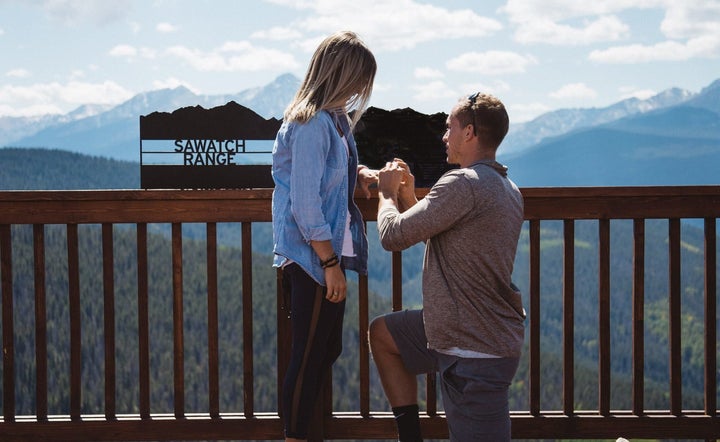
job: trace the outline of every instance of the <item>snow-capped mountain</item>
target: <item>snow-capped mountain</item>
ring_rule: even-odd
[[[212,95],[198,95],[184,87],[142,93],[119,105],[110,108],[93,105],[82,106],[69,114],[28,118],[0,117],[0,146],[53,148],[129,161],[139,161],[139,117],[154,112],[170,112],[187,106],[200,106],[207,109],[223,105],[232,101],[250,109],[264,118],[281,118],[285,107],[292,98],[300,83],[299,78],[286,73],[265,86],[245,90],[234,94]],[[604,108],[562,109],[544,114],[530,122],[512,125],[499,153],[500,160],[515,159],[556,138],[618,121],[618,129],[626,119],[635,116],[650,115],[658,111],[684,106],[709,110],[715,114],[720,113],[720,79],[696,94],[674,87],[645,100],[634,98],[624,100]],[[709,130],[714,135],[714,128],[706,125],[698,128],[694,123],[695,130]],[[657,134],[663,129],[654,127],[647,129]],[[653,125],[657,119],[647,119]],[[695,114],[681,111],[681,115]]]
[[[545,139],[567,133],[577,129],[591,127],[610,122],[632,115],[644,113],[678,104],[690,99],[695,95],[688,91],[677,88],[672,88],[647,99],[630,98],[604,108],[586,108],[562,109],[546,113],[529,122],[512,125],[508,134],[501,147],[503,155],[515,154],[535,145]]]
[[[299,85],[299,79],[291,74],[286,74],[277,78],[268,85],[243,91],[236,94],[218,95],[197,95],[184,86],[141,93],[123,103],[109,109],[90,105],[81,107],[66,115],[58,116],[39,117],[34,119],[16,119],[6,118],[0,119],[0,128],[3,134],[0,140],[0,145],[16,147],[35,147],[56,148],[96,156],[102,156],[122,160],[139,161],[139,117],[154,112],[171,112],[182,107],[199,106],[210,108],[223,105],[232,101],[248,108],[265,118],[281,118],[285,107],[292,98]]]

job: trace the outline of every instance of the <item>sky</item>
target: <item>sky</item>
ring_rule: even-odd
[[[675,86],[696,93],[720,77],[720,0],[459,0],[355,0],[351,2],[313,0],[0,0],[0,116],[30,116],[69,112],[84,104],[119,104],[139,93],[184,85],[197,94],[230,94],[265,85],[286,72],[302,78],[314,49],[324,37],[338,30],[355,30],[376,56],[378,70],[370,105],[388,110],[409,107],[424,113],[448,112],[459,98],[480,90],[497,96],[505,103],[512,123],[524,122],[555,109],[604,107],[630,97],[646,98]]]

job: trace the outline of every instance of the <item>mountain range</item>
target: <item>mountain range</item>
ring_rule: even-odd
[[[265,118],[281,117],[285,107],[299,86],[299,80],[290,73],[278,77],[266,86],[244,90],[236,94],[216,95],[197,95],[184,86],[142,93],[119,105],[111,108],[100,106],[83,106],[67,115],[23,118],[17,117],[0,117],[0,146],[25,147],[38,147],[67,150],[93,156],[99,156],[128,161],[139,161],[139,117],[155,112],[171,112],[182,107],[199,106],[209,108],[220,106],[233,101],[251,109]]]
[[[545,138],[533,146],[503,159],[511,165],[511,172],[519,186],[628,186],[651,185],[719,185],[718,172],[720,168],[720,79],[698,93],[676,104],[643,112],[638,112],[612,121],[572,130],[558,136]]]
[[[509,164],[511,177],[521,186],[646,185],[717,184],[716,172],[720,167],[720,79],[696,93],[672,87],[646,100],[631,98],[604,108],[561,109],[544,114],[529,122],[513,124],[498,154],[499,161]],[[185,107],[197,106],[212,108],[234,101],[267,119],[281,118],[284,108],[297,90],[300,80],[291,74],[284,74],[265,86],[225,95],[198,95],[184,87],[142,93],[115,107],[87,104],[65,115],[25,118],[0,116],[0,146],[51,148],[131,162],[139,162],[139,117],[155,112],[168,112]],[[443,118],[443,114],[423,115],[409,109],[389,111],[374,109],[373,119],[383,115],[401,117],[412,127],[407,118],[418,118],[418,127],[425,127],[427,121]],[[406,140],[395,139],[384,141],[411,148],[412,135]],[[396,145],[381,147],[386,150],[397,149]],[[377,151],[365,155],[374,157]]]

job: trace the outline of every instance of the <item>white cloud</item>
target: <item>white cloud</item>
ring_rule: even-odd
[[[658,61],[684,61],[699,58],[712,58],[720,56],[720,0],[692,0],[678,1],[666,0],[662,5],[665,11],[665,15],[660,25],[660,29],[667,40],[653,43],[635,43],[595,50],[590,53],[588,59],[601,63],[642,63]]]
[[[451,107],[452,100],[458,98],[458,92],[455,91],[443,81],[438,80],[413,86],[411,88],[416,91],[413,97],[416,101],[424,102],[440,100],[448,102],[447,108]]]
[[[690,39],[711,36],[720,36],[720,1],[714,0],[688,0],[680,2],[669,2],[661,27],[662,32],[670,39]]]
[[[620,89],[621,95],[621,100],[632,98],[636,98],[641,100],[645,100],[653,97],[657,95],[657,91],[649,89],[624,88],[623,88]]]
[[[679,61],[720,56],[720,0],[606,0],[599,2],[581,2],[574,0],[509,0],[501,11],[507,14],[515,29],[515,40],[524,43],[542,43],[560,45],[575,45],[628,40],[633,35],[647,35],[638,29],[632,29],[620,18],[626,12],[651,9],[662,12],[664,16],[658,30],[666,37],[665,41],[649,42],[630,42],[626,44],[594,50],[589,57],[593,61],[604,63],[637,63],[653,61]]]
[[[118,20],[125,16],[132,8],[131,0],[96,1],[78,0],[46,0],[42,2],[42,8],[51,19],[59,21],[67,25],[76,25],[85,22],[89,22],[98,25],[104,25]]]
[[[109,55],[116,57],[133,57],[137,55],[137,49],[133,46],[124,44],[120,44],[115,46],[109,51]]]
[[[28,116],[49,113],[62,113],[73,107],[83,104],[117,104],[130,98],[134,94],[113,81],[107,81],[100,83],[92,83],[71,81],[63,84],[57,82],[47,83],[40,83],[29,86],[19,86],[7,85],[0,87],[0,115]]]
[[[616,15],[630,9],[642,9],[662,7],[666,3],[674,0],[606,0],[598,2],[583,2],[575,0],[508,0],[506,5],[500,10],[508,15],[509,21],[515,25],[515,40],[524,43],[542,43],[558,45],[569,45],[590,44],[600,42],[615,41],[629,37],[629,27]]]
[[[64,110],[54,104],[48,103],[35,105],[19,108],[2,104],[0,104],[0,117],[6,116],[13,117],[29,117],[52,114],[60,114],[64,113]]]
[[[340,8],[335,0],[297,1],[272,0],[275,3],[301,10],[307,10],[309,14],[292,22],[286,29],[300,31],[309,37],[303,41],[298,41],[298,46],[311,52],[318,43],[318,35],[324,36],[339,29],[353,29],[375,51],[391,51],[409,49],[426,42],[450,39],[481,37],[500,31],[504,26],[497,20],[479,15],[470,9],[450,9],[410,0],[397,0],[390,2],[383,0],[358,0],[344,4]]]
[[[573,83],[565,85],[559,89],[549,94],[550,97],[559,100],[589,99],[593,99],[597,97],[597,92],[585,84],[581,82],[579,83]]]
[[[85,77],[86,76],[84,71],[80,69],[75,69],[71,71],[70,75],[70,79],[73,80],[77,80]]]
[[[495,80],[489,83],[485,82],[479,83],[477,82],[469,84],[464,84],[463,89],[464,92],[469,94],[471,93],[478,92],[488,93],[496,96],[502,100],[502,94],[511,90],[510,86],[507,82],[500,80]]]
[[[117,57],[123,57],[129,59],[133,59],[139,56],[146,59],[154,59],[157,55],[155,50],[150,48],[145,47],[137,48],[133,46],[125,44],[120,44],[113,47],[108,53],[110,56]]]
[[[15,69],[8,70],[5,75],[8,77],[15,78],[26,78],[30,76],[31,74],[28,70],[21,68],[17,68]]]
[[[636,44],[612,47],[604,50],[594,50],[587,57],[594,62],[617,64],[629,64],[660,61],[683,61],[695,58],[708,58],[720,55],[720,36],[707,36],[688,40],[687,42],[667,41],[651,45]]]
[[[193,49],[182,46],[174,46],[167,49],[166,53],[184,61],[194,68],[200,71],[226,72],[251,71],[284,71],[296,69],[299,65],[292,54],[273,49],[257,47],[246,41],[225,42],[221,47],[208,52],[204,52],[198,49]]]
[[[169,23],[165,22],[161,22],[156,25],[156,30],[161,33],[170,33],[174,32],[178,30],[178,27]]]
[[[545,19],[557,22],[586,17],[612,15],[630,9],[638,9],[659,8],[671,3],[675,0],[606,0],[595,2],[582,2],[575,0],[508,0],[505,6],[500,10],[507,14],[512,23],[523,23],[538,19]]]
[[[522,104],[524,103],[514,104],[515,103],[505,104],[509,115],[511,124],[520,123],[530,121],[540,115],[552,110],[552,108],[542,103],[530,103]]]
[[[521,55],[513,52],[505,51],[496,51],[494,50],[481,53],[477,52],[471,52],[463,54],[447,61],[446,65],[449,70],[468,72],[474,72],[486,75],[497,75],[511,73],[521,73],[526,71],[527,67],[538,62],[531,56]]]
[[[584,22],[582,26],[575,27],[540,18],[520,24],[515,34],[516,40],[522,43],[541,43],[570,46],[577,45],[585,45],[598,42],[613,41],[625,38],[629,33],[629,27],[614,16],[603,16],[594,20]]]
[[[427,67],[421,67],[415,69],[413,74],[415,78],[420,79],[434,79],[443,78],[444,74],[440,71],[436,69]]]
[[[681,2],[669,1],[660,28],[667,40],[649,44],[636,43],[595,50],[590,53],[589,59],[601,63],[639,63],[659,61],[684,61],[697,58],[712,58],[720,56],[720,1],[714,0],[689,0]]]

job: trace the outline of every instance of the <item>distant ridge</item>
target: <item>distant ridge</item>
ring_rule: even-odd
[[[498,159],[510,166],[510,174],[520,186],[657,185],[716,184],[720,163],[720,79],[694,94],[673,87],[647,100],[629,99],[601,109],[565,109],[552,112],[519,126],[513,126],[498,153]],[[207,109],[233,103],[255,114],[253,125],[266,136],[274,130],[264,126],[278,127],[285,106],[292,98],[299,83],[297,78],[285,74],[264,87],[246,90],[242,94],[220,96],[210,98],[196,95],[186,88],[167,89],[139,95],[119,106],[105,110],[88,107],[36,133],[21,139],[12,147],[40,147],[78,152],[89,156],[139,162],[139,117],[156,112],[167,113],[198,106]],[[444,113],[425,115],[410,109],[386,110],[370,107],[355,132],[362,161],[377,168],[396,155],[410,161],[419,184],[430,185],[437,175],[448,168],[441,138],[444,131]],[[268,117],[247,102],[274,105],[278,116]],[[19,121],[0,118],[0,128],[11,127]]]
[[[685,102],[694,96],[691,92],[677,88],[671,88],[645,100],[634,98],[626,99],[605,108],[589,108],[561,109],[546,113],[528,122],[516,124],[511,124],[510,130],[503,144],[502,155],[510,155],[518,153],[541,142],[546,139],[564,134],[579,129],[601,125],[627,117],[669,107]]]
[[[7,128],[8,132],[17,131],[19,138],[2,140],[5,146],[20,147],[38,147],[62,149],[94,156],[101,156],[128,161],[139,161],[139,117],[154,112],[171,112],[182,107],[201,106],[207,108],[224,105],[229,102],[233,101],[250,109],[267,119],[282,117],[283,112],[299,85],[299,79],[290,74],[280,76],[265,86],[246,90],[236,94],[212,95],[197,95],[183,86],[138,94],[125,102],[113,108],[86,116],[82,118],[58,118],[52,117],[33,120],[0,118],[0,128]]]
[[[527,150],[507,159],[510,166],[510,174],[520,186],[619,186],[674,185],[720,185],[720,113],[712,109],[718,107],[720,87],[705,88],[698,96],[677,105],[631,116],[598,126],[576,130],[554,138],[549,138]]]

